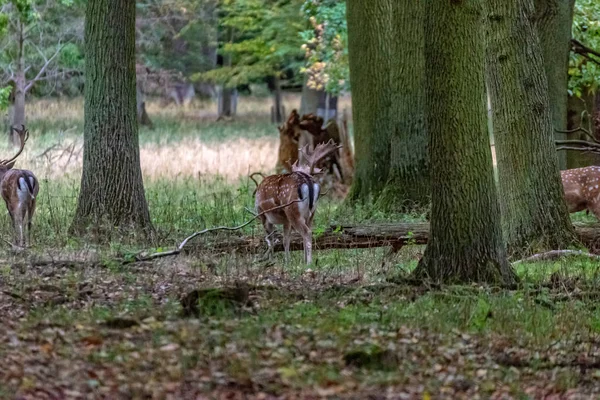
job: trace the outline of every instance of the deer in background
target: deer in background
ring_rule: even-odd
[[[300,117],[295,108],[290,114],[286,122],[278,128],[280,133],[280,143],[277,163],[276,168],[276,173],[287,173],[292,172],[292,165],[298,161],[299,153],[299,141],[302,131],[300,128]]]
[[[19,169],[13,169],[16,159],[23,151],[25,144],[29,137],[29,132],[23,125],[21,129],[12,128],[19,140],[20,147],[16,155],[10,159],[0,161],[0,188],[2,196],[6,204],[13,226],[15,237],[15,245],[22,248],[30,244],[30,235],[32,224],[32,220],[35,210],[36,202],[36,198],[39,191],[39,185],[37,179],[31,171]],[[25,224],[27,224],[27,232],[25,235]]]
[[[569,213],[572,213],[585,210],[592,212],[600,221],[600,166],[591,166],[561,171],[561,175],[566,203],[568,207]]]
[[[271,237],[275,230],[275,225],[283,225],[283,244],[285,252],[286,262],[290,257],[290,244],[292,228],[302,236],[304,249],[304,259],[307,264],[312,263],[312,223],[320,193],[320,186],[315,180],[313,176],[321,171],[316,167],[318,162],[340,147],[331,141],[325,144],[318,145],[310,154],[306,145],[302,150],[308,165],[299,165],[297,161],[293,164],[291,173],[272,175],[267,177],[261,182],[256,191],[255,206],[266,233],[266,240],[268,247],[267,254],[271,255],[273,251],[273,242]]]

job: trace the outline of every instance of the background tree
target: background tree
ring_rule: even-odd
[[[568,67],[572,25],[573,21],[573,11],[575,0],[535,0],[535,23],[539,34],[548,84],[548,90],[554,130],[563,131],[567,129],[568,88]],[[565,153],[559,153],[559,168],[566,169],[566,157]],[[558,139],[566,139],[565,134],[556,132],[554,136]]]
[[[490,147],[486,121],[484,74],[483,10],[481,0],[466,0],[458,3],[441,0],[427,1],[425,24],[425,119],[429,138],[429,151],[431,163],[432,201],[431,225],[429,241],[423,257],[414,272],[416,277],[429,279],[439,282],[513,282],[514,274],[507,260],[501,232],[499,207],[496,195]]]
[[[354,132],[356,153],[356,168],[350,200],[379,199],[383,210],[397,210],[406,204],[422,206],[428,205],[429,190],[427,156],[427,142],[423,120],[424,94],[424,56],[423,9],[419,2],[406,3],[389,0],[368,1],[348,0],[348,12],[349,54],[353,103]]]
[[[11,114],[10,126],[19,126],[25,123],[25,100],[26,96],[38,82],[68,77],[77,69],[73,62],[73,53],[77,53],[77,46],[73,42],[82,37],[82,25],[74,22],[77,11],[73,6],[73,0],[20,0],[6,2],[1,8],[8,21],[7,26],[7,33],[1,43],[0,62],[3,72],[0,76],[0,81],[4,84],[10,84],[13,89],[13,108]]]
[[[302,56],[300,33],[303,27],[300,17],[301,0],[250,0],[236,1],[224,0],[219,7],[220,52],[223,58],[223,64],[220,68],[201,74],[195,75],[196,79],[207,80],[224,85],[226,89],[262,81],[266,79],[274,96],[274,119],[278,122],[283,121],[280,82],[288,71],[297,72],[301,66]]]
[[[517,252],[547,250],[565,248],[576,240],[564,199],[555,150],[553,128],[548,95],[548,87],[539,38],[532,21],[534,13],[533,0],[489,0],[485,3],[487,8],[486,28],[487,55],[486,60],[488,89],[492,107],[495,144],[499,180],[500,198],[503,231],[509,250]]]
[[[136,109],[135,40],[135,2],[128,0],[94,0],[87,3],[85,25],[86,75],[83,172],[77,208],[72,228],[76,233],[83,233],[87,227],[93,226],[106,236],[113,227],[151,234],[152,228],[141,175]]]

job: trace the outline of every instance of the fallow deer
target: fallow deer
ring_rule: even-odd
[[[302,236],[304,248],[304,259],[307,264],[312,263],[312,223],[320,193],[320,185],[314,180],[313,175],[320,172],[315,166],[320,160],[340,148],[331,141],[316,147],[313,152],[309,153],[306,145],[302,150],[309,165],[300,165],[295,162],[290,173],[267,176],[260,184],[256,192],[255,205],[266,233],[266,240],[268,247],[267,253],[272,254],[273,250],[273,243],[271,237],[275,230],[274,225],[283,225],[283,242],[286,260],[290,258],[290,251],[291,229],[295,230]]]
[[[586,210],[593,213],[600,220],[600,166],[591,166],[561,171],[562,182],[564,191],[565,199],[570,213]]]
[[[278,128],[280,133],[280,143],[278,156],[278,160],[276,168],[277,173],[287,173],[292,172],[292,165],[298,161],[299,149],[298,150],[300,136],[302,132],[299,126],[300,122],[300,116],[294,108],[290,114],[287,120],[282,126]]]
[[[11,128],[19,137],[20,147],[16,155],[10,159],[0,161],[0,188],[2,196],[6,204],[13,226],[15,237],[15,245],[21,247],[26,247],[30,242],[30,235],[32,224],[32,219],[35,212],[36,198],[39,191],[39,185],[37,179],[31,171],[19,169],[13,169],[16,159],[23,151],[25,144],[29,137],[29,132],[23,125],[21,129]],[[27,225],[27,234],[24,233],[26,223]]]

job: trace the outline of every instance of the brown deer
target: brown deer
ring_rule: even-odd
[[[600,166],[591,166],[561,171],[562,180],[565,198],[569,212],[572,213],[585,210],[594,214],[600,220]]]
[[[315,166],[322,159],[340,148],[332,141],[316,147],[312,153],[307,152],[308,145],[304,147],[302,151],[309,165],[299,165],[297,161],[292,167],[292,172],[268,176],[260,184],[256,192],[255,205],[266,233],[266,240],[268,247],[267,253],[271,255],[273,251],[273,243],[271,237],[275,230],[274,225],[283,225],[283,239],[286,261],[289,261],[290,251],[291,229],[295,230],[302,236],[304,248],[304,259],[307,264],[312,263],[312,223],[320,193],[320,185],[314,180],[313,175],[320,172]]]
[[[29,137],[29,132],[23,125],[21,129],[11,128],[19,138],[20,146],[19,150],[15,156],[10,159],[0,161],[0,189],[11,219],[15,235],[15,245],[19,247],[26,247],[30,242],[30,235],[32,224],[32,219],[35,211],[36,199],[39,189],[38,181],[32,172],[28,170],[12,169],[18,156],[22,153],[26,142]],[[26,223],[27,225],[27,234],[24,233]]]
[[[341,145],[340,132],[335,120],[330,120],[325,129],[323,126],[324,121],[322,117],[311,114],[302,115],[299,125],[300,129],[308,132],[312,137],[313,146],[329,142],[331,139],[336,145]],[[339,152],[334,152],[329,154],[318,167],[328,170],[330,174],[336,175],[340,181],[343,181],[343,169],[340,160],[340,156]],[[334,128],[332,124],[336,125]]]
[[[286,122],[282,126],[278,128],[280,133],[280,142],[276,172],[280,174],[292,172],[292,165],[298,161],[299,151],[299,141],[302,131],[299,126],[300,124],[300,117],[297,111],[294,109],[290,114]]]

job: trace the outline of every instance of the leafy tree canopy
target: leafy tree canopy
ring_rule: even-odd
[[[349,70],[346,15],[346,5],[345,1],[329,0],[306,0],[302,7],[303,14],[310,23],[311,27],[301,33],[304,43],[302,47],[305,52],[306,64],[302,71],[308,76],[308,86],[317,90],[323,90],[332,94],[338,94],[345,90],[349,90]]]
[[[600,2],[597,0],[577,0],[575,6],[573,29],[573,37],[588,47],[600,51]],[[594,93],[597,91],[600,80],[600,58],[593,55],[583,56],[575,52],[571,52],[569,67],[569,89],[571,93],[579,97],[587,91]]]
[[[232,87],[250,83],[272,76],[281,77],[286,70],[298,71],[302,65],[303,55],[301,48],[302,40],[300,34],[305,26],[300,13],[302,0],[222,0],[219,9],[219,51],[226,61],[222,67],[202,74],[196,74],[195,79],[210,81]]]

